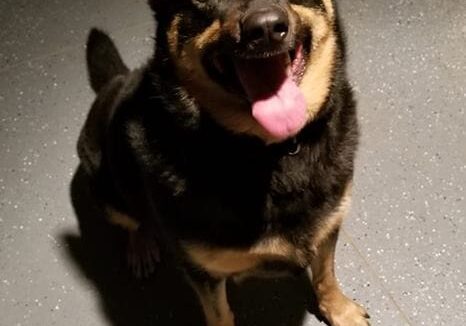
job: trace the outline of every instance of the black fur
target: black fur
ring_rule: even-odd
[[[346,80],[343,60],[339,59],[329,97],[319,116],[298,135],[302,150],[296,156],[290,156],[284,144],[266,146],[259,140],[251,137],[234,135],[220,127],[192,103],[185,99],[185,94],[172,72],[175,70],[169,61],[156,59],[144,69],[134,72],[123,81],[116,82],[119,102],[111,104],[115,113],[109,120],[104,139],[101,144],[102,160],[94,178],[100,197],[113,206],[139,220],[157,219],[165,228],[182,239],[199,241],[222,246],[244,247],[250,245],[262,237],[266,232],[283,234],[292,242],[300,242],[307,235],[303,230],[311,229],[336,206],[352,176],[354,155],[357,144],[358,130],[351,90]],[[98,90],[112,78],[128,72],[113,44],[103,33],[93,30],[89,36],[88,53],[90,79],[94,89]],[[99,94],[98,102],[108,94]]]
[[[290,240],[306,235],[302,231],[313,227],[320,217],[325,217],[338,202],[352,176],[354,155],[357,139],[357,130],[354,107],[349,87],[345,82],[336,80],[325,113],[306,127],[298,136],[302,148],[299,154],[291,157],[283,145],[266,146],[257,139],[233,135],[217,126],[210,118],[196,111],[178,112],[179,101],[174,101],[177,94],[164,94],[150,71],[145,71],[142,78],[137,85],[127,85],[132,89],[121,102],[106,135],[102,164],[96,177],[101,196],[112,205],[138,219],[143,220],[157,216],[163,220],[163,224],[183,239],[196,240],[224,246],[249,246],[267,232],[286,234]]]
[[[311,236],[318,226],[339,203],[352,178],[358,131],[354,101],[346,76],[344,62],[344,43],[338,23],[334,27],[339,37],[339,51],[328,98],[316,117],[296,136],[301,150],[295,155],[289,155],[294,145],[288,142],[268,146],[258,138],[233,134],[223,128],[191,100],[173,72],[175,68],[167,52],[167,40],[164,32],[170,17],[184,4],[194,6],[186,0],[170,5],[164,0],[150,1],[153,8],[158,9],[159,20],[156,55],[142,70],[128,72],[110,38],[94,29],[89,36],[87,55],[91,86],[99,93],[82,133],[78,146],[80,157],[92,179],[97,196],[105,203],[143,223],[156,224],[159,231],[176,250],[180,240],[228,248],[247,248],[265,236],[279,234],[291,243],[305,251]],[[302,1],[311,6],[321,6],[321,1]],[[192,22],[184,27],[201,28],[198,23]]]
[[[102,88],[102,87],[109,83],[112,78],[118,75],[126,75],[129,71],[123,62],[115,46],[109,37],[101,31],[97,29],[92,29],[89,35],[87,45],[86,53],[90,83],[93,89],[97,94]]]

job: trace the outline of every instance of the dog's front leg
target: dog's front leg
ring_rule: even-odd
[[[230,309],[228,302],[226,290],[226,278],[215,278],[205,273],[188,273],[189,280],[199,298],[206,318],[207,326],[234,326],[234,316]]]
[[[369,325],[367,318],[369,317],[365,309],[360,306],[352,300],[348,298],[342,293],[335,275],[334,267],[335,251],[338,234],[338,227],[317,245],[314,249],[314,254],[311,260],[309,273],[311,277],[314,290],[317,298],[320,311],[332,326],[365,326]]]

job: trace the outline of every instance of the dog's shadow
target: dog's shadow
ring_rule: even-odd
[[[84,275],[97,289],[100,295],[101,308],[110,325],[119,326],[200,326],[205,324],[200,306],[194,293],[179,270],[170,263],[161,264],[154,275],[144,280],[135,280],[127,270],[124,261],[124,235],[122,231],[109,225],[102,217],[102,213],[94,201],[89,190],[88,181],[82,168],[78,168],[71,185],[71,197],[80,228],[80,236],[64,234],[60,237],[65,244],[66,255],[81,271]],[[272,326],[302,326],[306,310],[318,316],[316,302],[306,277],[296,278],[248,280],[238,285],[231,282],[228,289],[230,304],[235,315],[237,326],[267,325]]]

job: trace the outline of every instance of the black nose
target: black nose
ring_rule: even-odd
[[[265,8],[262,8],[246,14],[242,21],[242,41],[252,47],[263,45],[272,45],[280,43],[285,40],[289,30],[289,22],[287,13],[277,7],[269,7]]]

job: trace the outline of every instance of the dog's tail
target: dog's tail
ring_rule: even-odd
[[[107,34],[93,27],[88,37],[86,53],[89,78],[92,89],[97,93],[113,78],[118,75],[123,75],[128,73],[129,69],[124,63],[114,43]]]

